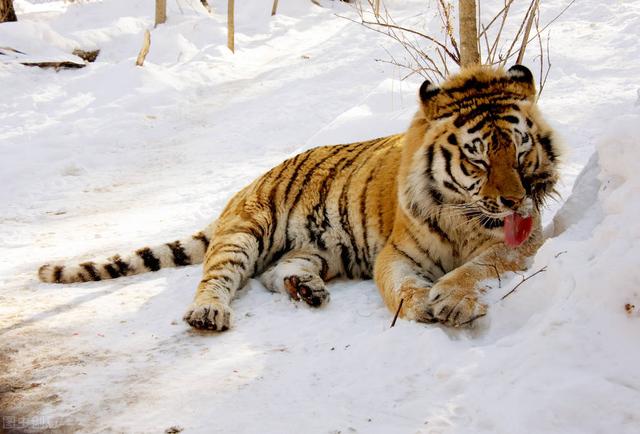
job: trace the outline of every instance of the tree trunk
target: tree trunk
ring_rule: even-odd
[[[166,0],[156,0],[155,21],[155,26],[166,22],[166,13],[167,7]]]
[[[278,4],[278,0],[274,0],[273,2],[271,15],[273,16],[276,15],[277,11]]]
[[[13,5],[13,0],[0,0],[0,23],[3,22],[17,21],[17,19]]]
[[[480,59],[478,47],[478,37],[476,17],[476,4],[475,0],[459,0],[459,18],[460,40],[461,49],[460,58],[460,67],[465,67],[480,63]]]
[[[233,52],[235,51],[234,36],[235,29],[234,26],[234,0],[228,0],[228,48]]]

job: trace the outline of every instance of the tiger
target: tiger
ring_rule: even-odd
[[[481,281],[525,269],[543,242],[540,213],[547,199],[555,193],[561,150],[554,133],[538,111],[535,81],[529,68],[517,64],[508,69],[479,66],[466,68],[437,85],[426,79],[418,89],[418,109],[405,133],[355,143],[317,147],[301,153],[276,166],[234,195],[216,220],[204,230],[182,240],[136,250],[131,254],[71,265],[49,263],[39,268],[40,281],[52,283],[88,282],[126,276],[167,267],[203,263],[203,276],[183,320],[196,329],[223,331],[232,327],[232,299],[251,277],[257,277],[267,289],[317,308],[331,300],[326,283],[337,277],[373,279],[389,311],[402,319],[459,327],[471,326],[488,312]]]

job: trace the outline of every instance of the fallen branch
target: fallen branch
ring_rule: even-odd
[[[522,280],[512,289],[509,292],[502,296],[500,300],[503,300],[510,295],[515,292],[517,288],[523,284],[525,282],[538,274],[539,274],[546,271],[547,267],[548,266],[543,267],[527,277],[522,276]]]
[[[48,62],[21,62],[22,65],[33,67],[48,68],[53,68],[57,70],[62,69],[77,69],[82,68],[87,65],[83,63],[77,63],[69,61],[50,61]]]
[[[139,66],[143,66],[146,57],[149,51],[150,45],[150,31],[147,29],[145,32],[143,45],[140,51],[136,61],[136,65]]]
[[[395,325],[401,309],[403,304],[404,299],[401,299],[399,305],[395,314],[392,322],[390,328],[393,328]]]

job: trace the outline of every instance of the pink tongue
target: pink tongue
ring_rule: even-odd
[[[532,228],[532,217],[522,217],[519,213],[514,213],[504,218],[504,229],[505,243],[511,247],[517,247],[523,243],[527,239],[531,232]]]

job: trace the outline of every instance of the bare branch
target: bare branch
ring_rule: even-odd
[[[395,325],[401,309],[403,304],[404,299],[401,299],[396,312],[395,314],[392,322],[390,328],[393,328]]]
[[[515,292],[518,287],[528,280],[541,273],[546,271],[547,270],[547,266],[543,267],[527,277],[522,276],[522,280],[512,289],[500,298],[503,300],[510,295]]]
[[[388,23],[366,21],[362,21],[361,24],[366,25],[376,25],[388,28],[395,29],[413,34],[419,36],[428,40],[432,42],[437,45],[446,52],[448,56],[452,58],[457,63],[459,63],[459,60],[456,55],[449,50],[444,44],[432,37],[423,33],[419,32],[415,30],[392,24]]]
[[[523,38],[522,44],[517,57],[516,64],[520,64],[522,63],[532,25],[535,17],[539,15],[539,0],[533,0],[531,7],[531,13],[527,21]]]

